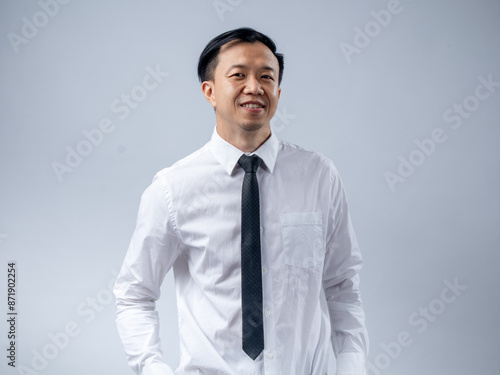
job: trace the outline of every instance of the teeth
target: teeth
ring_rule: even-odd
[[[252,108],[259,108],[263,107],[261,105],[253,104],[244,104],[243,107]]]

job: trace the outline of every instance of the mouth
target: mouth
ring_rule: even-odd
[[[248,112],[253,113],[258,113],[262,112],[265,107],[265,105],[259,102],[253,101],[251,102],[246,102],[241,104],[240,106],[245,110]]]
[[[243,104],[240,106],[247,108],[264,108],[264,105],[259,104],[247,103],[248,104]]]

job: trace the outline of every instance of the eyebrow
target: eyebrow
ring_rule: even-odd
[[[248,68],[248,66],[243,64],[233,64],[235,65],[231,65],[227,70],[226,73],[235,68],[244,68],[242,69]],[[259,68],[262,70],[268,70],[274,72],[275,70],[275,69],[269,66],[266,65]]]

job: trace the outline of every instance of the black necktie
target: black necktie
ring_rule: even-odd
[[[241,249],[242,316],[243,322],[242,335],[243,339],[242,348],[254,361],[263,350],[264,346],[262,287],[261,260],[260,227],[259,191],[256,173],[262,160],[256,155],[248,156],[243,154],[238,162],[245,172],[242,188],[242,196]]]

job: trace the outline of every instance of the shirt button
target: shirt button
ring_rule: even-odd
[[[263,274],[267,274],[268,270],[267,267],[264,266],[262,269]]]
[[[260,230],[261,234],[262,233],[264,229],[261,225]]]
[[[269,317],[271,314],[271,310],[270,309],[266,309],[265,312],[266,317]]]
[[[266,355],[269,359],[273,359],[274,358],[274,354],[272,352],[268,352]]]

